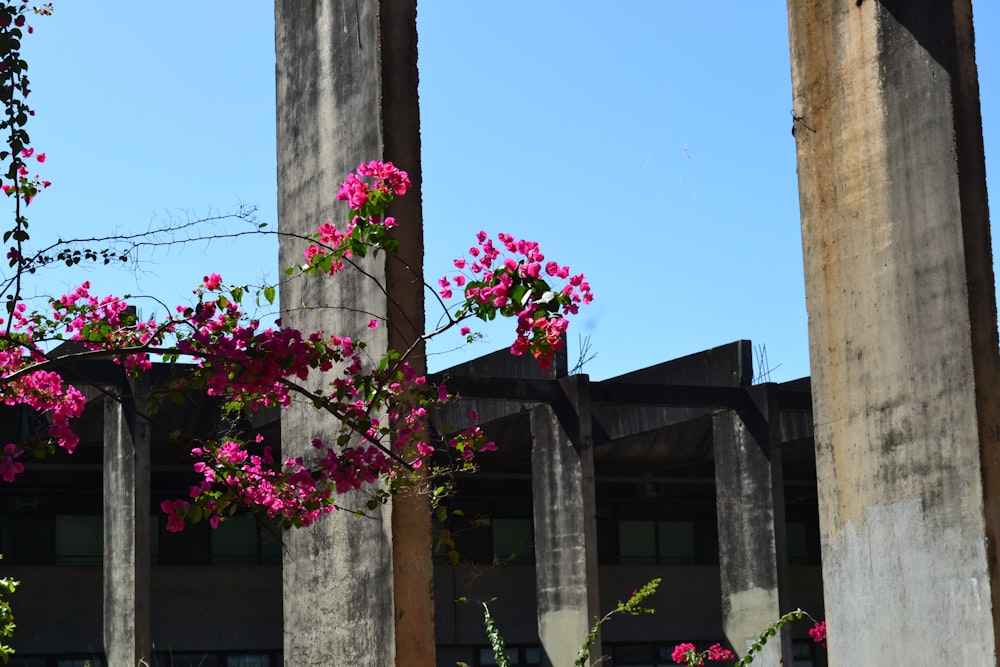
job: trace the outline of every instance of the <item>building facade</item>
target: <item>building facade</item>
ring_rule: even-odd
[[[614,665],[668,665],[675,643],[734,644],[796,606],[823,615],[809,382],[754,385],[750,341],[738,342],[600,382],[567,373],[564,357],[548,375],[504,354],[491,355],[438,374],[463,399],[435,416],[435,426],[441,433],[462,428],[474,410],[500,451],[481,457],[478,473],[459,477],[444,520],[436,524],[434,591],[438,665],[495,665],[483,628],[481,602],[486,602],[505,635],[513,665],[541,665],[584,641],[579,630],[654,577],[663,580],[651,602],[656,615],[615,619],[603,628],[599,650]],[[161,500],[185,496],[191,477],[188,437],[209,437],[219,425],[210,404],[164,404],[149,418],[149,482],[136,482],[137,496],[148,490],[148,590],[138,576],[139,598],[147,589],[153,666],[276,667],[282,664],[281,534],[265,521],[237,515],[213,531],[203,523],[169,534],[158,509]],[[83,441],[73,456],[57,455],[30,465],[16,483],[0,488],[0,546],[3,574],[23,582],[14,598],[16,667],[95,667],[104,663],[106,593],[120,578],[107,571],[106,515],[118,507],[106,483],[109,397],[96,392],[79,426]],[[789,632],[784,649],[792,665],[824,665],[803,624]],[[246,427],[277,443],[280,433],[277,413]],[[30,429],[30,415],[11,412],[3,419],[6,438]]]

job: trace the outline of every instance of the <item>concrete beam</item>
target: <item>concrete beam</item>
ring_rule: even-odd
[[[741,656],[762,631],[788,609],[784,599],[787,595],[787,551],[785,535],[784,500],[780,437],[777,429],[778,413],[774,385],[761,385],[750,390],[756,404],[748,410],[718,412],[713,419],[713,435],[723,620],[723,626],[728,640]],[[760,656],[764,664],[793,665],[790,634],[786,628],[779,638],[768,643]]]
[[[737,387],[750,386],[753,380],[752,351],[752,343],[748,340],[740,340],[729,344],[720,346],[661,363],[611,378],[604,382],[621,382],[639,384],[684,384],[691,385]]]
[[[361,263],[368,277],[349,270],[328,279],[283,281],[280,295],[283,321],[302,330],[322,330],[367,341],[369,353],[376,358],[388,349],[405,350],[424,331],[422,270],[423,242],[420,197],[420,151],[417,94],[415,0],[354,2],[275,0],[279,228],[285,233],[308,235],[327,219],[343,226],[348,211],[334,198],[344,177],[364,160],[389,160],[408,172],[414,188],[394,205],[400,252],[391,263],[383,253]],[[290,534],[284,558],[285,662],[297,665],[409,665],[434,666],[430,509],[425,496],[407,495],[384,507],[369,521],[342,513]],[[332,439],[339,430],[335,420],[323,420],[308,407],[293,407],[282,416],[282,444],[287,455],[307,454],[312,437]],[[278,259],[282,267],[301,264],[303,245],[282,239]],[[344,496],[339,504],[363,508],[366,498]],[[422,348],[409,360],[419,372],[425,365]],[[365,326],[372,317],[384,322],[376,331]]]
[[[544,664],[550,667],[573,664],[598,610],[599,604],[593,452],[590,431],[589,380],[584,374],[562,379],[566,400],[535,408],[530,415],[533,440],[531,467],[534,523],[538,628]],[[601,657],[600,642],[591,648],[593,661]]]
[[[524,379],[553,379],[567,376],[568,354],[565,346],[556,353],[551,369],[541,369],[536,361],[531,355],[513,356],[508,349],[501,349],[453,366],[437,374],[444,377],[457,376],[497,377]]]
[[[143,380],[123,385],[119,401],[107,396],[104,408],[103,484],[104,488],[103,534],[104,544],[103,570],[104,586],[103,641],[109,667],[134,667],[141,660],[152,662],[152,648],[150,618],[150,429],[148,422],[137,414],[136,407],[144,404],[148,398],[148,388]]]
[[[1000,377],[994,283],[970,0],[801,2],[788,1],[797,154],[809,328],[824,580],[831,664],[905,664],[917,657],[925,664],[995,665],[1000,604],[995,548],[1000,532],[1000,408],[996,398]]]

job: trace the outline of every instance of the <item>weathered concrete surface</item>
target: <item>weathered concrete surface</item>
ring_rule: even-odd
[[[1000,365],[970,0],[811,2],[788,1],[795,121],[808,310],[825,593],[831,664],[995,664],[998,599],[996,545],[998,528],[1000,427],[996,397]]]
[[[598,613],[599,598],[593,456],[587,376],[578,375],[561,380],[568,400],[560,404],[537,406],[530,415],[533,444],[531,461],[535,548],[538,633],[545,665],[556,667],[573,663],[595,617]],[[599,641],[590,651],[594,661],[602,655]]]
[[[131,388],[126,383],[120,400],[105,397],[103,465],[104,505],[103,533],[104,545],[103,574],[103,638],[108,667],[134,667],[141,660],[151,661],[152,651],[150,628],[150,430],[148,422],[136,414],[135,405],[143,403],[148,395],[143,381],[136,381]]]
[[[713,417],[713,436],[723,624],[727,638],[741,656],[762,630],[788,609],[785,599],[788,590],[782,465],[777,403],[773,385],[762,385],[751,390],[756,402],[742,413],[735,411],[720,412]],[[766,665],[792,664],[790,631],[785,629],[777,640],[773,639],[766,645],[759,659]]]
[[[284,233],[309,234],[326,219],[342,225],[348,220],[345,206],[334,201],[341,180],[361,162],[376,159],[390,160],[408,172],[415,188],[393,208],[399,223],[400,261],[386,262],[384,254],[362,266],[375,280],[349,270],[333,278],[282,283],[281,296],[283,321],[304,330],[321,330],[365,339],[376,358],[388,348],[405,349],[423,329],[422,234],[420,211],[419,126],[417,98],[415,2],[275,0],[276,23],[279,226]],[[374,521],[336,514],[307,530],[292,531],[284,559],[285,662],[296,665],[391,665],[398,657],[401,665],[434,665],[433,620],[431,609],[430,512],[419,497],[411,507],[384,508]],[[282,416],[282,440],[287,454],[308,452],[310,438],[335,435],[338,424],[320,419],[309,407],[295,407]],[[284,240],[279,248],[281,266],[301,264],[303,245]],[[363,505],[366,498],[344,497],[341,505]],[[376,331],[367,330],[366,323],[373,317],[385,322]],[[419,370],[424,362],[419,355],[413,361]],[[406,648],[405,655],[395,650],[396,643]]]

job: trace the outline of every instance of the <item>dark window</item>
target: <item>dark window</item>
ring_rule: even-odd
[[[510,662],[513,667],[538,667],[541,663],[541,650],[536,646],[508,646],[506,648],[506,653]],[[491,667],[497,664],[495,656],[492,647],[478,648],[476,663],[469,663],[475,665],[475,667]],[[450,665],[456,664],[451,661]]]
[[[55,564],[60,565],[80,565],[101,564],[103,555],[103,517],[99,515],[56,515],[55,520]]]
[[[648,520],[622,520],[618,522],[619,563],[624,564],[655,564],[657,560],[656,522]]]
[[[272,667],[272,662],[269,654],[248,654],[238,655],[229,655],[226,659],[226,667]]]
[[[534,561],[533,536],[533,524],[531,519],[498,519],[492,520],[493,555],[502,562],[529,563]]]
[[[692,564],[696,562],[695,535],[695,524],[691,521],[659,521],[657,525],[658,537],[658,562],[662,564]]]
[[[46,565],[54,563],[55,549],[55,525],[54,516],[40,513],[26,513],[5,516],[0,519],[0,551],[4,556],[4,562],[23,565]]]
[[[438,647],[436,653],[436,659],[437,667],[454,667],[460,662],[469,665],[474,664],[473,650],[467,647]]]
[[[14,657],[7,663],[7,667],[47,667],[46,660],[43,658],[24,658]]]
[[[788,522],[786,525],[786,534],[788,557],[788,563],[791,565],[805,565],[809,563],[809,551],[807,527],[804,522]]]
[[[818,659],[818,652],[825,650],[810,640],[793,640],[792,645],[793,667],[816,667],[822,663]]]
[[[649,645],[621,645],[613,647],[614,664],[623,666],[652,667],[656,664],[653,659],[653,646]]]
[[[188,565],[205,564],[210,561],[210,528],[207,522],[185,526],[183,530],[175,533],[166,531],[166,517],[162,515],[158,517],[160,529],[158,535],[158,563],[162,565]]]
[[[691,564],[696,562],[695,524],[691,521],[621,520],[617,522],[618,546],[618,562],[622,564]]]
[[[449,516],[447,524],[437,523],[434,528],[439,533],[444,530],[455,543],[454,549],[458,554],[461,562],[476,563],[530,563],[534,561],[533,524],[530,514],[530,508],[524,508],[528,516],[518,516],[509,511],[505,512],[506,516],[496,517],[485,511],[475,513],[465,509],[461,515]],[[447,546],[440,544],[436,546],[435,557],[441,562],[446,561],[448,550]]]
[[[216,655],[200,653],[172,653],[168,654],[159,654],[159,655],[154,667],[218,667],[219,663]]]
[[[493,649],[489,647],[487,648],[480,648],[479,655],[478,665],[485,667],[498,665]],[[518,664],[518,659],[517,650],[512,647],[506,647],[506,655],[512,664]]]
[[[216,564],[254,564],[259,562],[257,521],[252,517],[234,516],[221,522],[217,528],[210,531],[211,551],[211,563]]]
[[[217,528],[210,531],[211,560],[212,564],[275,564],[281,562],[281,533],[272,522],[255,517],[233,516],[221,522]]]

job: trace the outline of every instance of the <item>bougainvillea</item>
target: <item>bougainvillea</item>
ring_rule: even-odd
[[[808,633],[813,642],[826,647],[826,621],[818,622],[803,610],[797,609],[781,616],[762,631],[756,640],[750,643],[745,649],[743,657],[737,659],[736,654],[717,643],[711,646],[707,650],[699,652],[694,643],[686,642],[676,645],[671,656],[675,663],[691,667],[704,667],[706,662],[721,662],[734,661],[734,667],[745,667],[751,664],[771,638],[779,637],[779,632],[788,623],[806,618],[813,620],[814,625]]]
[[[113,358],[133,378],[149,370],[154,357],[168,361],[193,360],[193,367],[175,389],[202,392],[215,399],[233,416],[267,407],[288,407],[296,396],[310,400],[315,408],[334,415],[344,427],[335,442],[312,441],[316,457],[276,460],[268,447],[256,454],[234,437],[217,443],[202,443],[192,451],[200,480],[186,500],[163,502],[171,531],[184,527],[181,518],[196,521],[221,516],[240,504],[262,512],[286,525],[307,525],[336,506],[336,495],[372,484],[376,498],[382,499],[416,470],[443,457],[449,464],[466,465],[478,452],[495,448],[477,426],[441,441],[432,441],[427,424],[428,411],[453,399],[445,386],[431,386],[399,353],[391,351],[377,363],[367,362],[365,341],[319,332],[306,333],[278,324],[266,327],[242,311],[245,288],[226,286],[221,275],[209,273],[196,291],[196,304],[177,308],[168,318],[139,320],[123,298],[94,296],[89,283],[50,301],[50,312],[28,312],[21,301],[12,309],[10,334],[0,342],[4,381],[0,395],[8,405],[24,404],[51,417],[49,441],[71,452],[77,441],[69,424],[86,406],[79,391],[62,381],[41,343],[52,339],[78,342],[82,349],[76,359]],[[517,341],[533,336],[528,347],[543,366],[550,364],[565,331],[566,316],[591,299],[586,282],[571,279],[555,298],[528,281],[543,282],[534,267],[542,260],[537,245],[500,235],[509,252],[520,252],[526,260],[492,270],[493,285],[511,284],[520,306],[513,310],[498,297],[483,300],[484,289],[470,292],[451,318],[451,327],[471,317],[517,316]],[[336,274],[350,258],[381,251],[394,252],[395,244],[387,232],[396,222],[384,212],[395,196],[404,195],[409,182],[405,173],[387,162],[364,163],[344,184],[340,196],[351,205],[351,222],[342,232],[325,222],[304,250],[305,264],[298,269],[320,280]],[[8,450],[2,474],[11,478],[23,468],[15,459],[21,448]],[[305,382],[316,370],[327,373],[328,383],[323,388],[307,388]],[[273,290],[263,289],[264,299],[273,300]],[[491,246],[480,239],[481,246],[492,256]],[[569,271],[553,264],[556,274]]]
[[[156,316],[139,318],[124,296],[98,296],[88,281],[66,294],[51,298],[46,309],[30,311],[22,297],[22,280],[32,273],[35,259],[26,249],[30,236],[24,210],[51,184],[30,167],[43,165],[47,157],[30,146],[24,126],[31,113],[24,101],[29,91],[25,65],[17,53],[28,7],[0,4],[0,40],[7,39],[5,122],[7,148],[0,156],[9,166],[0,188],[15,202],[15,225],[4,234],[12,276],[3,284],[8,316],[0,319],[0,401],[9,406],[26,406],[44,417],[47,427],[30,442],[6,443],[0,458],[0,478],[12,482],[24,469],[24,454],[48,455],[59,448],[71,453],[79,440],[72,426],[87,404],[81,391],[64,380],[65,370],[82,361],[113,360],[133,379],[150,371],[155,361],[184,365],[184,369],[163,392],[201,392],[219,405],[225,422],[236,424],[248,414],[266,408],[286,408],[298,399],[338,419],[342,429],[329,441],[311,439],[313,456],[278,457],[260,435],[245,437],[235,426],[211,441],[198,441],[190,452],[196,480],[186,497],[162,502],[169,530],[181,530],[186,522],[209,521],[213,527],[240,506],[263,513],[285,526],[305,526],[337,507],[337,496],[363,488],[370,490],[371,508],[400,488],[422,484],[446,470],[467,469],[477,453],[496,448],[477,425],[446,437],[432,433],[427,421],[435,408],[455,399],[444,385],[433,386],[409,364],[407,349],[373,358],[361,337],[293,329],[277,321],[268,326],[245,310],[245,302],[274,303],[276,288],[229,285],[220,274],[207,270],[190,303]],[[530,353],[546,368],[563,343],[569,317],[593,298],[584,277],[545,257],[536,243],[500,233],[497,247],[480,231],[468,265],[456,260],[457,273],[440,281],[446,324],[425,337],[456,329],[463,337],[472,335],[466,320],[508,317],[515,321],[514,354]],[[350,209],[344,228],[325,221],[303,244],[303,264],[286,270],[294,278],[329,281],[367,255],[398,251],[392,229],[407,222],[388,215],[390,204],[412,186],[406,173],[389,162],[370,161],[348,176],[336,196]],[[463,286],[464,299],[454,299],[448,285]],[[367,328],[377,329],[381,321],[373,317]],[[53,352],[53,342],[70,343]]]
[[[477,233],[477,244],[469,249],[468,257],[454,260],[456,272],[441,277],[438,282],[440,296],[447,301],[454,298],[453,287],[461,289],[465,300],[454,308],[454,316],[458,320],[471,315],[488,321],[498,315],[516,319],[516,338],[510,349],[513,355],[532,354],[543,368],[549,368],[554,355],[563,347],[568,324],[567,315],[576,314],[581,304],[591,303],[593,296],[583,274],[570,275],[570,268],[551,260],[547,262],[537,243],[502,233],[497,235],[499,249],[484,231]],[[472,331],[462,330],[467,335]]]

